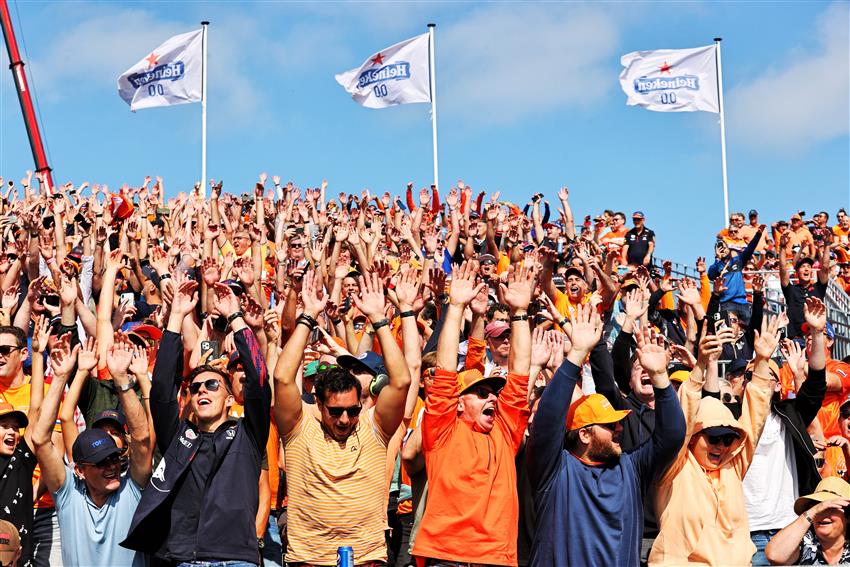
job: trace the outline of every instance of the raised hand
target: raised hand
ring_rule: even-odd
[[[646,372],[652,377],[666,373],[667,366],[669,362],[666,349],[662,346],[656,343],[653,339],[652,331],[649,325],[645,325],[638,331],[634,335],[637,345],[637,351],[639,362]]]
[[[754,293],[762,293],[764,289],[764,282],[765,284],[764,277],[760,274],[755,274],[752,278],[751,282],[752,288]]]
[[[795,341],[788,339],[782,340],[781,351],[787,364],[796,375],[803,375],[806,373],[807,361],[805,351]]]
[[[823,332],[826,326],[827,318],[827,312],[826,307],[822,301],[815,297],[810,297],[805,300],[804,313],[805,321],[811,330]]]
[[[642,292],[638,289],[632,289],[627,291],[624,297],[624,306],[626,317],[636,321],[640,319],[645,314],[648,309],[648,302],[644,297]]]
[[[483,285],[477,294],[470,303],[470,308],[474,314],[481,317],[485,317],[487,312],[489,300],[489,288]]]
[[[512,311],[526,311],[533,295],[536,282],[537,273],[535,269],[524,266],[518,267],[512,265],[509,270],[508,277],[508,285],[500,284],[505,303],[510,307]]]
[[[779,339],[779,321],[777,317],[765,317],[762,323],[761,331],[755,331],[754,345],[755,357],[756,360],[766,360],[770,358],[776,349]]]
[[[569,189],[566,187],[562,187],[559,191],[558,196],[561,201],[567,201],[569,197]]]
[[[65,333],[55,342],[53,347],[50,352],[50,358],[51,366],[56,376],[62,376],[66,377],[70,375],[76,362],[77,356],[77,352],[80,348],[80,344],[71,349],[70,345],[71,333]]]
[[[573,317],[568,327],[568,335],[572,345],[572,349],[568,356],[570,361],[580,366],[588,354],[598,342],[601,337],[603,327],[601,318],[597,310],[586,304],[577,306]]]
[[[221,279],[221,266],[215,258],[205,258],[201,265],[201,272],[204,283],[208,286],[212,286]]]
[[[701,297],[695,281],[689,278],[680,279],[678,286],[679,294],[679,301],[691,306],[699,305],[701,301]]]
[[[113,379],[122,379],[126,378],[129,366],[132,361],[133,353],[132,347],[127,343],[116,341],[108,351],[106,357],[106,364],[110,374]]]
[[[252,260],[246,256],[236,259],[233,265],[233,273],[246,288],[250,288],[255,282],[255,274]]]
[[[246,294],[243,294],[242,299],[242,308],[244,315],[244,319],[247,325],[254,329],[260,330],[263,326],[265,312],[258,302]]]
[[[171,304],[171,312],[177,314],[184,316],[192,311],[197,303],[198,299],[197,286],[197,282],[190,280],[182,282],[176,286]]]
[[[81,348],[78,353],[77,362],[78,371],[89,372],[97,366],[98,362],[98,343],[96,339],[92,337],[89,337],[85,344],[81,346]]]
[[[19,292],[19,284],[13,285],[3,292],[2,299],[0,299],[0,307],[10,311],[18,306],[20,293]]]
[[[672,343],[669,346],[672,355],[687,366],[692,368],[697,364],[697,360],[692,351],[684,346]]]
[[[361,290],[359,298],[355,293],[352,298],[357,308],[362,312],[373,322],[383,319],[385,306],[385,296],[382,281],[378,273],[373,271],[359,277],[360,290]]]
[[[60,296],[61,304],[65,306],[73,305],[78,297],[78,291],[77,280],[74,278],[69,278],[63,274],[60,278],[61,284],[59,292]]]
[[[413,306],[420,291],[419,274],[416,270],[409,269],[399,277],[394,288],[399,307],[403,311],[409,310]]]
[[[315,319],[324,309],[328,301],[328,295],[324,292],[324,288],[320,274],[312,270],[308,270],[303,279],[301,294],[301,298],[304,306],[304,313]]]
[[[48,318],[43,315],[39,315],[34,322],[34,330],[32,340],[32,348],[34,353],[39,354],[43,354],[46,350],[50,332],[50,322]]]
[[[549,361],[552,353],[552,344],[548,337],[547,331],[539,326],[534,329],[532,334],[531,355],[531,366],[541,368],[545,367]]]
[[[215,313],[223,317],[227,318],[240,310],[240,304],[239,300],[235,295],[229,286],[223,283],[217,282],[213,286],[216,297],[214,309]]]
[[[450,304],[457,306],[464,307],[472,301],[472,300],[485,285],[483,282],[475,284],[478,270],[478,263],[474,260],[463,261],[463,263],[453,271],[453,278],[449,296]]]

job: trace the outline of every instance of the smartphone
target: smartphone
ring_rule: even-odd
[[[346,313],[351,309],[352,301],[350,297],[351,296],[347,296],[343,302],[339,310],[341,313]]]
[[[58,295],[50,294],[43,296],[43,302],[45,305],[49,305],[57,308],[60,304],[60,299]]]
[[[310,344],[314,344],[320,341],[322,337],[320,331],[318,327],[312,329],[310,337]]]
[[[207,351],[212,351],[212,353],[207,359],[208,362],[212,360],[216,359],[220,357],[220,346],[218,341],[212,340],[204,340],[206,341],[201,341],[200,346],[201,355],[203,356]]]
[[[134,307],[134,294],[131,292],[125,292],[120,295],[120,302],[129,306],[130,307]]]
[[[170,208],[166,207],[158,207],[156,210],[156,214],[162,216],[169,216],[170,214]]]

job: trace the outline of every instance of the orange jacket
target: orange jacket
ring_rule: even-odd
[[[489,433],[475,431],[471,425],[459,419],[457,410],[459,393],[456,373],[440,369],[435,372],[434,382],[426,399],[422,430],[428,482],[428,501],[414,545],[413,556],[494,565],[517,565],[518,501],[514,460],[524,434],[530,412],[526,400],[527,377],[510,374],[498,401],[495,425]]]

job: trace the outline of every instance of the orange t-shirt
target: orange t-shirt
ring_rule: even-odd
[[[600,239],[601,245],[605,248],[607,252],[619,254],[620,251],[625,243],[625,237],[628,232],[628,228],[624,227],[618,232],[612,230],[603,235]]]
[[[827,391],[817,416],[825,438],[828,439],[833,436],[842,434],[838,423],[839,419],[840,407],[847,399],[850,389],[850,365],[828,357],[825,367],[827,378],[831,375],[837,377],[842,385],[841,391]],[[780,369],[780,380],[782,397],[786,398],[789,392],[795,391],[793,379],[793,372],[787,364]]]

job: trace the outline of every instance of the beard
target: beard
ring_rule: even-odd
[[[587,455],[588,459],[610,465],[616,465],[619,461],[622,451],[620,446],[610,441],[601,441],[594,435],[588,448]]]

